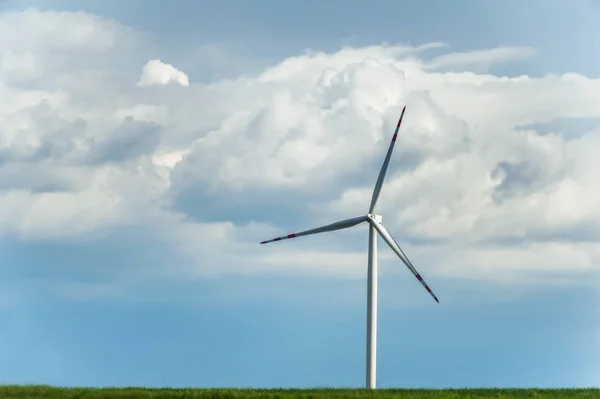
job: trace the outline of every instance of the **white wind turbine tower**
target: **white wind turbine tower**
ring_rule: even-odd
[[[418,272],[395,240],[383,225],[381,215],[374,213],[375,207],[380,193],[397,136],[405,111],[406,105],[403,109],[389,147],[372,194],[372,198],[368,213],[366,215],[340,221],[324,226],[284,236],[261,242],[260,244],[264,244],[297,237],[333,231],[349,228],[368,221],[369,226],[368,270],[367,321],[366,387],[373,390],[376,386],[376,358],[377,334],[377,232],[393,251],[408,268],[434,299],[439,303],[438,299]]]

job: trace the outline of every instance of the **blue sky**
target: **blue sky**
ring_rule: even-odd
[[[0,138],[3,151],[0,166],[0,255],[0,383],[39,383],[71,385],[355,387],[364,385],[366,300],[366,227],[259,247],[260,240],[364,213],[399,110],[407,102],[407,114],[380,199],[385,222],[442,302],[438,306],[380,241],[378,387],[600,386],[600,359],[598,274],[600,262],[600,186],[592,171],[600,165],[600,55],[599,2],[587,1],[476,2],[409,1],[276,3],[267,1],[126,1],[6,1],[0,2]]]

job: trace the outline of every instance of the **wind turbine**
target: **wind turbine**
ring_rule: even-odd
[[[264,244],[309,235],[339,230],[349,228],[368,221],[369,227],[368,270],[367,316],[366,388],[373,390],[376,386],[376,363],[377,327],[377,233],[382,238],[435,300],[439,303],[438,299],[412,264],[399,245],[383,225],[381,215],[374,213],[389,163],[406,108],[406,105],[402,111],[373,191],[371,202],[368,213],[364,216],[356,217],[340,221],[324,226],[260,242]]]

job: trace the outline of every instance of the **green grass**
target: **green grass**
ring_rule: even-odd
[[[477,398],[495,398],[499,399],[518,398],[544,399],[549,398],[600,398],[600,389],[459,389],[437,390],[395,389],[383,389],[375,391],[369,391],[357,389],[311,389],[307,390],[283,389],[155,389],[133,388],[59,388],[47,386],[0,386],[0,399],[35,399],[39,398],[66,399],[84,398],[91,399],[106,399],[110,398],[127,399],[179,399],[183,398],[210,399],[230,399],[245,398],[256,399],[260,398],[283,399],[334,398],[344,399],[357,398],[428,398],[432,399]]]

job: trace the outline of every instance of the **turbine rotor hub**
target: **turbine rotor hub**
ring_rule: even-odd
[[[368,215],[367,213],[367,217],[371,218],[380,223],[382,222],[382,215],[378,214],[373,214],[369,213]]]

